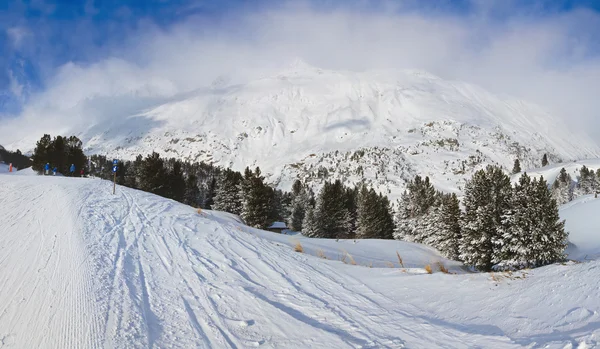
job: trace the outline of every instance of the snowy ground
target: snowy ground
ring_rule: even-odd
[[[225,213],[204,212],[145,193],[120,187],[112,196],[112,184],[103,180],[1,174],[0,187],[0,348],[403,348],[591,348],[600,346],[600,261],[558,265],[512,274],[472,274],[461,271],[460,265],[441,259],[435,251],[419,245],[385,241],[340,242],[274,234],[247,228]],[[459,274],[422,274],[422,263],[441,260]],[[345,250],[359,265],[345,264],[337,257]],[[293,252],[293,245],[299,240],[309,253]],[[398,266],[396,251],[401,253],[406,269]],[[321,250],[329,259],[308,255]],[[598,227],[598,215],[586,217]],[[373,268],[365,267],[373,260]]]

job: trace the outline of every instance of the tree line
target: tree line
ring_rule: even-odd
[[[30,158],[22,154],[20,150],[17,150],[13,152],[7,150],[0,146],[0,162],[4,162],[6,164],[12,164],[14,168],[20,170],[32,166],[32,162]]]
[[[516,269],[541,266],[565,260],[565,251],[567,244],[567,234],[564,229],[564,221],[560,221],[557,202],[553,197],[544,178],[533,179],[524,172],[515,186],[511,185],[510,177],[498,167],[489,165],[486,169],[477,171],[466,184],[462,203],[465,209],[461,210],[459,201],[455,194],[444,194],[435,190],[427,177],[423,179],[418,176],[409,185],[399,202],[395,238],[427,244],[437,249],[449,258],[461,261],[482,271],[489,271],[493,269]]]
[[[32,158],[32,166],[33,170],[41,174],[44,170],[46,163],[50,164],[51,168],[56,168],[59,173],[65,174],[69,173],[69,169],[71,165],[75,165],[76,173],[83,169],[86,163],[87,159],[83,152],[81,140],[74,136],[67,137],[59,136],[52,138],[49,134],[45,134],[36,144]]]
[[[450,258],[482,270],[535,267],[564,260],[567,234],[564,230],[564,223],[559,220],[556,193],[550,191],[544,178],[531,179],[525,172],[514,186],[501,168],[494,166],[476,172],[466,184],[462,206],[456,194],[448,194],[435,190],[428,177],[415,176],[409,183],[394,210],[388,198],[363,184],[347,187],[341,181],[325,182],[317,193],[297,179],[288,193],[269,186],[259,168],[247,169],[242,173],[208,164],[161,158],[157,152],[144,157],[139,155],[132,161],[119,161],[116,179],[118,184],[160,195],[196,207],[223,211],[240,215],[247,225],[263,229],[276,221],[286,221],[291,230],[300,231],[307,237],[338,239],[398,239],[430,245]],[[34,169],[41,169],[48,159],[65,166],[78,156],[81,144],[75,137],[50,139],[46,134],[38,143],[34,157]],[[94,154],[87,162],[85,156],[79,160],[86,168],[86,173],[106,179],[113,179],[112,159]],[[587,187],[587,178],[597,178],[595,173],[586,170],[581,186]],[[554,184],[569,180],[568,174],[562,172]]]

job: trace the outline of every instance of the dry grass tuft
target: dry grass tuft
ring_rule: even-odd
[[[390,268],[394,268],[396,266],[391,262],[387,261],[386,263],[385,261],[386,266]]]
[[[441,273],[449,274],[449,270],[444,266],[442,262],[438,262],[435,264],[437,264],[439,271],[443,272]]]
[[[294,251],[297,252],[302,253],[304,252],[303,247],[299,241],[297,241],[294,247]]]
[[[424,268],[428,274],[432,274],[433,272],[431,266],[432,265],[427,264]]]
[[[322,249],[318,249],[317,251],[317,255],[318,257],[323,259],[327,259],[327,257]]]
[[[403,260],[402,259],[398,252],[396,252],[399,263],[402,268],[404,268]]]
[[[357,265],[356,261],[353,258],[347,251],[343,250],[342,251],[343,253],[340,259],[342,262],[346,264]]]
[[[198,208],[197,211],[198,214],[202,214],[202,209],[200,208]]]

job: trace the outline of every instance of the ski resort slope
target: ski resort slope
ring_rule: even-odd
[[[600,262],[557,265],[510,275],[470,274],[415,274],[396,267],[370,268],[293,251],[294,238],[311,248],[333,249],[333,241],[320,242],[250,229],[224,213],[204,212],[153,195],[121,187],[112,196],[112,183],[102,180],[5,174],[0,175],[0,296],[0,348],[405,348],[591,348],[600,346]],[[390,249],[403,248],[407,265],[436,257],[435,251],[422,247],[410,257],[410,245],[399,246],[400,242],[370,241],[365,251],[374,251],[378,243],[383,255],[396,255]],[[351,248],[346,241],[339,250]],[[355,254],[363,242],[354,245]]]

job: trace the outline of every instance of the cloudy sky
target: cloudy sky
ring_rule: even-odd
[[[507,94],[537,103],[568,120],[576,127],[589,130],[595,136],[600,137],[600,57],[600,0],[429,0],[370,1],[366,0],[307,0],[297,1],[263,0],[3,0],[0,4],[0,143],[8,143],[19,137],[18,132],[26,132],[22,125],[49,126],[87,123],[110,114],[113,109],[132,108],[208,85],[223,73],[240,82],[278,70],[296,58],[322,68],[357,70],[380,69],[424,69],[444,78],[469,81],[497,93]]]

